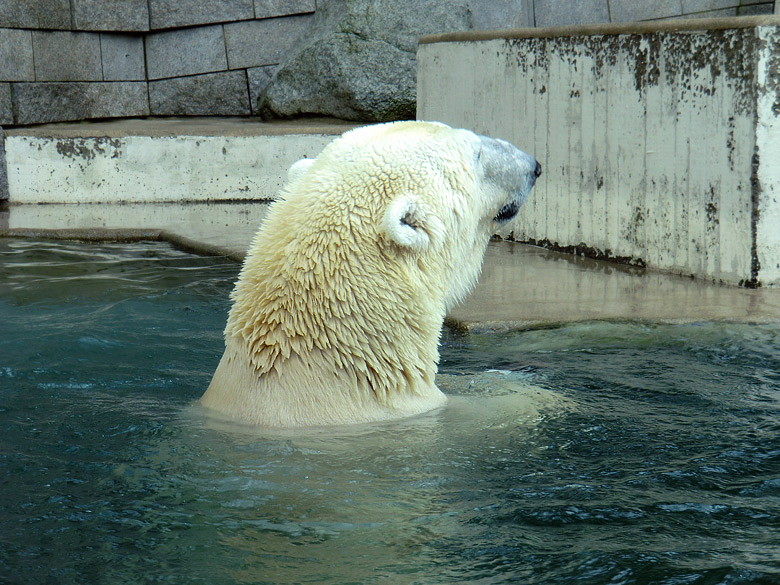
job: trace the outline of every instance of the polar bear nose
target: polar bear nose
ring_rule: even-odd
[[[536,165],[534,170],[534,174],[537,179],[542,173],[542,168],[539,162],[536,162]]]

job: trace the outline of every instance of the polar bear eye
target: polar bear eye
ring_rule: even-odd
[[[421,227],[417,219],[412,213],[406,213],[401,219],[400,223],[415,229]]]

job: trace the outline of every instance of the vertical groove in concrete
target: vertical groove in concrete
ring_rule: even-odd
[[[9,197],[7,175],[7,169],[5,151],[5,137],[3,127],[0,125],[0,202],[6,201]]]

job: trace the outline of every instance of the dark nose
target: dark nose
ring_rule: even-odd
[[[542,169],[541,165],[537,162],[535,168],[534,173],[537,178],[542,174]]]

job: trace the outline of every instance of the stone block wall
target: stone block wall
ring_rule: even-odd
[[[638,21],[651,21],[678,18],[717,18],[773,14],[775,2],[764,0],[662,0],[651,2],[640,0],[582,0],[578,2],[563,2],[559,0],[533,0],[533,22],[536,27],[564,26],[571,25],[616,23]]]
[[[377,19],[379,28],[393,26],[395,15],[373,14],[395,4],[361,0],[0,0],[0,126],[115,117],[199,115],[256,116],[258,98],[279,64],[292,57],[322,29],[329,27],[326,16],[318,18],[327,2],[330,15],[349,12]],[[664,0],[657,2],[626,0],[466,0],[470,20],[466,28],[481,29],[534,27],[691,17],[731,16],[772,13],[775,3],[764,0]],[[429,4],[434,0],[405,0],[397,4],[407,11],[418,11],[421,22],[438,13]],[[339,107],[330,112],[321,110],[309,112],[339,115]],[[436,22],[428,22],[426,30],[436,30]]]
[[[257,96],[279,62],[311,29],[316,0],[60,0],[0,0],[0,125],[18,125],[102,118],[148,116],[211,115],[252,116]]]

